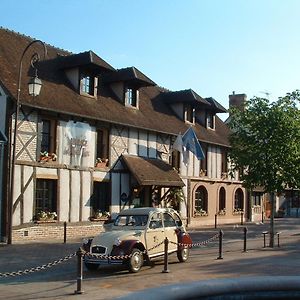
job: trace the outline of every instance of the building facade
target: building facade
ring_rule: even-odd
[[[170,91],[160,87],[144,74],[134,67],[116,70],[92,51],[75,54],[47,45],[48,54],[46,59],[37,63],[38,74],[43,83],[41,93],[37,98],[27,95],[27,81],[33,71],[30,65],[30,53],[24,58],[20,99],[21,105],[17,124],[15,118],[15,107],[7,103],[15,103],[18,72],[15,61],[19,61],[23,50],[33,39],[2,28],[0,34],[0,89],[1,113],[1,120],[5,120],[3,128],[8,140],[4,166],[2,213],[2,238],[6,239],[11,222],[13,240],[31,240],[62,235],[62,224],[67,221],[70,235],[92,235],[101,228],[101,223],[94,222],[99,214],[103,217],[116,214],[126,207],[139,206],[171,206],[170,196],[175,191],[182,190],[184,196],[177,207],[189,226],[213,225],[217,216],[218,223],[235,223],[250,218],[247,193],[242,186],[237,173],[230,173],[230,163],[226,155],[230,146],[228,140],[229,128],[216,114],[227,112],[215,99],[202,97],[192,90]],[[178,134],[183,134],[190,126],[194,129],[206,158],[200,161],[190,152],[188,163],[184,163],[182,154],[171,148]],[[16,144],[16,162],[14,166],[13,193],[9,188],[11,153],[14,127],[17,129]],[[39,51],[39,45],[34,45],[33,51]],[[7,210],[12,206],[12,218]]]

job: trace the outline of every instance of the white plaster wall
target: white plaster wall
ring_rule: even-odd
[[[24,166],[24,175],[23,173],[24,179],[24,185],[27,185],[28,181],[29,183],[24,193],[24,202],[23,221],[24,223],[28,223],[32,221],[33,217],[33,204],[35,196],[34,195],[34,186],[33,179],[30,180],[31,175],[32,177],[33,171],[33,167],[28,166]]]
[[[109,173],[105,172],[98,171],[94,171],[93,174],[93,180],[96,181],[101,181],[106,180],[107,182],[110,178],[109,177]]]
[[[60,195],[59,200],[59,204],[60,210],[59,214],[60,218],[60,221],[69,221],[69,200],[70,196],[69,185],[69,171],[67,170],[60,170],[59,185],[59,190],[60,188],[59,195]]]
[[[119,209],[120,193],[120,174],[118,173],[112,173],[111,176],[112,183],[111,196],[111,213],[114,214],[119,213]]]
[[[129,136],[128,149],[128,153],[131,155],[138,155],[138,131],[135,129],[130,128],[129,131]]]
[[[82,183],[81,181],[82,187],[82,221],[86,221],[89,219],[91,207],[91,202],[90,200],[92,192],[91,189],[91,176],[90,172],[83,172],[82,175]]]
[[[211,148],[212,147],[208,146],[207,157],[207,175],[210,179],[212,176],[212,157]]]
[[[48,176],[50,176],[54,178],[56,177],[57,179],[57,169],[51,168],[38,168],[40,167],[36,168],[36,176],[39,178],[43,178],[43,175],[45,179]]]
[[[13,200],[13,204],[15,204],[16,200],[19,196],[21,192],[21,167],[18,165],[15,166],[14,181]],[[20,208],[20,204],[18,204],[13,214],[12,221],[13,226],[20,225],[20,216],[21,212]]]
[[[211,176],[212,178],[216,178],[217,176],[217,162],[216,149],[213,145],[211,148],[211,153],[210,157],[211,161]]]
[[[216,149],[216,173],[217,171],[216,176],[217,178],[221,178],[222,168],[222,155],[221,150],[218,146]]]
[[[156,158],[157,154],[156,147],[157,149],[156,140],[156,134],[152,133],[149,133],[148,145],[149,151],[149,157],[152,158]]]
[[[147,136],[147,133],[148,132],[140,130],[142,131],[139,131],[139,151],[138,155],[140,156],[147,157],[148,140]]]
[[[79,221],[80,201],[80,183],[81,185],[80,179],[80,175],[79,171],[71,171],[71,198],[70,217],[70,222],[77,222]]]

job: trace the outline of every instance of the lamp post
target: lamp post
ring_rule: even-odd
[[[34,40],[26,46],[22,54],[19,64],[19,70],[17,88],[17,96],[15,112],[15,119],[13,131],[13,137],[11,153],[10,172],[10,186],[8,199],[7,228],[7,243],[12,245],[12,233],[13,213],[14,191],[15,170],[16,160],[16,151],[17,129],[20,106],[21,81],[22,75],[23,59],[29,48],[34,44],[38,43],[43,46],[44,56],[44,60],[47,54],[47,50],[45,45],[42,41],[38,40]],[[29,95],[34,97],[39,95],[42,83],[40,79],[37,76],[37,70],[35,64],[40,60],[40,56],[38,52],[34,52],[31,58],[31,65],[35,70],[35,77],[30,79],[28,85],[29,91]]]

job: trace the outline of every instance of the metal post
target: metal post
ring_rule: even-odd
[[[162,272],[163,273],[169,273],[168,266],[168,246],[169,242],[167,236],[164,241],[164,268]]]
[[[247,227],[244,227],[244,248],[243,252],[247,252],[247,231],[248,231]]]
[[[220,230],[219,233],[219,257],[216,259],[223,259],[223,244],[222,246],[223,240],[223,235],[224,235],[222,230]]]
[[[219,215],[215,214],[215,230],[217,227],[217,216]]]
[[[64,222],[64,243],[66,243],[67,237],[67,222]]]
[[[277,232],[277,236],[278,240],[277,239],[278,245],[279,248],[280,246],[280,232]]]
[[[243,223],[244,213],[242,211],[241,216],[241,225],[243,225]]]
[[[269,232],[266,231],[262,232],[262,233],[264,237],[264,244],[263,248],[266,248],[266,234]]]
[[[264,212],[262,208],[261,218],[261,222],[264,223]]]
[[[85,292],[82,289],[83,270],[83,252],[81,248],[80,247],[76,253],[77,257],[77,291],[76,289],[74,293],[77,294],[81,294]]]

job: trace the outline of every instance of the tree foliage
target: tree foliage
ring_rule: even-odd
[[[281,192],[286,188],[300,188],[300,112],[297,106],[300,96],[300,91],[295,91],[279,98],[276,102],[271,103],[268,99],[256,97],[246,102],[245,110],[232,109],[229,125],[232,132],[230,138],[232,148],[230,152],[230,158],[235,169],[242,170],[241,178],[246,188],[252,189],[258,186],[264,187],[265,192]]]

